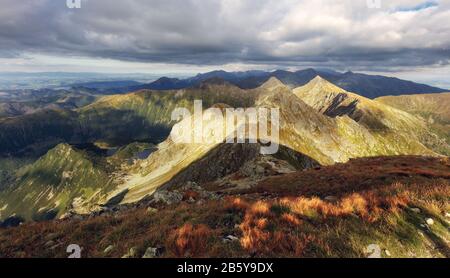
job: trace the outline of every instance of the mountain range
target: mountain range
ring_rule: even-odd
[[[1,217],[17,214],[26,219],[41,219],[49,216],[60,217],[68,213],[86,213],[98,210],[107,205],[135,203],[150,197],[161,188],[169,188],[189,182],[223,183],[230,187],[250,187],[268,174],[254,174],[255,169],[262,168],[261,173],[279,173],[293,171],[313,165],[329,165],[348,162],[351,158],[377,156],[412,155],[437,156],[450,153],[448,142],[428,126],[426,120],[378,101],[369,99],[347,91],[321,77],[317,76],[308,83],[292,90],[274,76],[257,88],[244,90],[222,79],[210,79],[188,89],[161,91],[142,90],[137,92],[103,97],[89,105],[73,110],[48,110],[28,115],[5,119],[0,122],[0,151],[5,161],[8,156],[24,157],[37,156],[41,158],[10,173],[9,184],[0,194]],[[170,132],[174,126],[185,131],[191,131],[190,118],[178,123],[171,121],[171,113],[175,107],[185,107],[192,111],[195,99],[202,99],[205,109],[212,107],[253,107],[280,108],[280,137],[278,143],[281,147],[281,156],[264,157],[256,155],[253,147],[225,144],[179,144],[172,141]],[[152,154],[145,158],[135,159],[129,165],[129,158],[106,154],[109,149],[113,153],[121,146],[126,146],[135,142],[160,143]],[[254,169],[237,181],[231,178],[242,169]],[[220,127],[221,122],[215,122],[214,118],[202,124]]]
[[[142,89],[159,90],[163,90],[180,89],[195,86],[206,80],[213,78],[220,78],[243,89],[252,89],[260,86],[272,77],[276,78],[291,88],[305,85],[314,78],[319,75],[347,91],[356,92],[360,95],[372,99],[378,97],[390,95],[419,94],[440,93],[447,90],[426,85],[391,77],[349,72],[342,73],[330,70],[305,69],[293,72],[282,70],[277,70],[272,72],[258,71],[235,72],[215,71],[197,75],[189,78],[183,79],[163,77],[151,83],[116,89],[109,87],[116,92],[133,91]]]
[[[400,257],[413,252],[419,256],[449,256],[444,242],[448,235],[444,218],[448,207],[450,132],[448,106],[450,93],[389,96],[372,99],[341,87],[324,74],[311,77],[296,85],[285,85],[290,82],[300,82],[289,74],[283,76],[284,81],[257,71],[239,74],[240,80],[251,80],[256,76],[265,82],[245,88],[228,81],[235,73],[224,73],[220,76],[199,76],[189,84],[166,90],[146,89],[110,95],[106,91],[82,87],[63,90],[41,91],[48,97],[35,107],[35,91],[23,92],[31,108],[0,119],[0,245],[11,256],[25,256],[8,243],[14,235],[1,228],[20,225],[21,236],[37,229],[42,221],[57,234],[69,223],[80,230],[63,232],[73,240],[86,226],[101,227],[102,241],[120,245],[122,249],[107,254],[114,256],[131,251],[133,244],[158,246],[163,245],[167,256],[182,256],[207,254],[172,246],[170,242],[161,242],[162,234],[176,237],[179,232],[172,227],[195,231],[198,226],[180,226],[182,222],[202,223],[201,229],[212,229],[224,237],[213,249],[229,250],[223,244],[236,240],[231,256],[254,254],[285,256],[296,254],[320,256],[345,255],[362,256],[361,247],[369,241],[381,241]],[[225,129],[221,117],[204,117],[201,124],[216,132],[204,134],[206,143],[179,143],[173,138],[179,132],[187,134],[196,129],[192,116],[178,121],[171,120],[174,108],[184,108],[193,113],[195,100],[202,100],[204,114],[213,109],[224,112],[227,108],[279,108],[279,137],[271,140],[278,146],[278,153],[262,154],[261,149],[267,146],[267,135],[259,134],[254,138],[258,143],[225,143],[225,138],[235,138],[237,130],[255,128],[254,123],[236,119],[232,129]],[[292,232],[301,226],[304,237],[291,239],[302,246],[315,241],[317,254],[301,247],[278,246],[265,237],[295,237]],[[117,229],[112,233],[135,233],[141,227],[156,228],[144,243],[118,235],[123,241],[112,241],[105,229]],[[336,226],[342,236],[358,240],[350,246],[326,245],[329,228],[323,227],[323,223]],[[59,243],[36,239],[32,245],[47,246],[45,256],[56,256]],[[416,237],[410,233],[423,225],[426,236]],[[386,242],[374,236],[363,238],[367,229],[382,236]],[[273,227],[264,224],[258,215],[264,215],[274,223]],[[91,246],[95,256],[104,256],[103,250]],[[171,88],[172,80],[162,80],[158,84]],[[403,236],[386,232],[389,228],[401,232]],[[354,227],[358,232],[342,229],[342,225]],[[430,217],[437,221],[433,227],[427,222]],[[398,240],[408,251],[395,247]],[[209,140],[219,135],[222,142]],[[112,225],[103,227],[104,220]],[[115,227],[118,218],[122,226]],[[91,244],[79,238],[86,246]]]

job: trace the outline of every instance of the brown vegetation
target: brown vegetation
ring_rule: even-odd
[[[345,164],[300,172],[267,179],[256,187],[236,195],[225,196],[222,200],[191,203],[187,201],[180,204],[162,207],[155,213],[148,212],[146,208],[133,209],[112,215],[91,217],[86,220],[63,220],[41,223],[30,223],[14,228],[0,230],[0,256],[11,257],[64,257],[68,255],[65,250],[68,244],[76,243],[83,247],[82,255],[86,257],[121,257],[133,247],[137,249],[136,256],[141,257],[148,247],[162,247],[162,257],[363,257],[367,246],[374,243],[389,251],[393,257],[449,257],[449,225],[445,216],[450,210],[450,185],[448,161],[443,159],[400,157],[398,158],[379,158],[355,160]],[[193,192],[187,192],[183,199],[197,198]],[[237,241],[224,241],[229,234],[238,237]],[[426,224],[426,218],[434,218],[435,224],[431,226]],[[111,244],[115,247],[108,254],[103,251]]]

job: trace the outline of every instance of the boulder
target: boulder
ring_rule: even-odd
[[[335,196],[328,196],[323,199],[328,202],[332,202],[333,203],[338,201],[338,198]]]
[[[158,212],[158,210],[157,209],[152,207],[148,207],[147,209],[147,213],[150,214],[154,214]]]
[[[426,218],[426,223],[430,226],[434,225],[434,220],[432,218],[428,218],[427,220]]]
[[[113,251],[114,247],[114,245],[109,245],[109,246],[105,248],[104,253],[107,254],[108,254]]]
[[[0,228],[4,228],[15,227],[20,226],[24,221],[24,219],[20,217],[15,216],[11,216],[7,218],[2,222],[0,224]]]
[[[411,211],[415,213],[421,213],[421,210],[418,208],[410,208]]]
[[[166,204],[169,205],[173,204],[177,204],[181,202],[183,198],[183,196],[180,192],[176,191],[172,191],[162,190],[154,193],[153,197],[156,202],[161,202]]]
[[[160,256],[161,256],[164,251],[164,248],[162,247],[152,248],[154,247],[148,247],[143,257],[141,258],[156,258]]]
[[[129,252],[123,256],[121,257],[124,258],[136,258],[137,256],[137,248],[135,247],[131,247],[133,248],[130,248]]]
[[[228,243],[232,242],[239,241],[239,238],[235,236],[231,235],[229,235],[225,237],[224,236],[223,241],[224,243]]]

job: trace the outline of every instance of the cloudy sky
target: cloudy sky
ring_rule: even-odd
[[[237,70],[282,68],[291,70],[312,67],[380,73],[450,87],[450,0],[425,1],[421,0],[207,0],[81,0],[81,8],[69,9],[65,0],[0,0],[0,71],[49,71],[131,73],[192,73],[208,71],[214,69]]]

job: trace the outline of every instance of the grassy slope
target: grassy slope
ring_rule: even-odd
[[[326,165],[338,162],[344,162],[353,157],[404,154],[425,154],[432,155],[433,153],[415,141],[408,141],[406,137],[400,135],[395,137],[373,135],[366,129],[348,118],[333,119],[317,112],[299,99],[285,86],[277,80],[273,78],[257,89],[249,92],[257,96],[256,105],[262,107],[280,107],[281,119],[281,133],[280,144],[306,155]],[[168,182],[176,175],[209,153],[218,144],[175,144],[169,139],[159,145],[159,149],[129,173],[124,182],[115,190],[107,196],[111,198],[128,190],[122,202],[127,203],[135,202],[153,193],[161,186]],[[186,131],[193,130],[189,118],[179,125]],[[211,122],[203,122],[204,127],[208,124],[217,125],[217,130],[224,127],[213,118]]]
[[[80,206],[85,202],[89,200],[89,204],[85,204],[83,209],[87,209],[91,206],[95,206],[95,201],[89,199],[95,197],[99,190],[108,188],[109,178],[104,169],[88,156],[85,152],[73,149],[70,145],[60,144],[34,163],[20,169],[16,174],[16,178],[15,185],[0,193],[0,207],[7,205],[1,213],[0,217],[4,218],[16,213],[26,219],[38,219],[54,213],[59,216],[71,209],[75,199]]]
[[[155,142],[159,142],[167,136],[173,124],[171,120],[171,114],[174,108],[179,107],[192,108],[194,100],[201,99],[205,108],[217,103],[225,103],[235,107],[246,107],[252,105],[254,101],[253,95],[229,84],[203,84],[198,87],[190,89],[174,91],[141,91],[134,93],[104,97],[93,103],[75,111],[51,110],[41,111],[31,115],[26,115],[9,119],[0,119],[0,154],[17,152],[32,146],[44,153],[61,142],[76,143],[83,143],[101,141],[114,145],[122,145],[144,140]],[[46,146],[41,142],[47,142]]]
[[[267,107],[279,107],[281,114],[281,144],[310,157],[324,165],[347,161],[351,158],[382,155],[412,154],[431,155],[434,154],[418,142],[400,133],[375,133],[347,117],[331,118],[316,111],[297,97],[279,81],[273,78],[256,90],[244,91],[226,84],[204,84],[198,89],[150,93],[146,91],[125,95],[105,97],[79,111],[84,126],[89,126],[91,130],[81,129],[88,135],[93,134],[91,140],[113,138],[122,134],[121,140],[127,141],[149,135],[149,131],[158,125],[167,126],[171,124],[169,118],[173,107],[192,105],[192,100],[204,97],[206,107],[219,100],[234,106],[247,106],[256,101],[256,106]],[[102,193],[92,200],[78,207],[78,212],[87,211],[100,203],[104,203],[127,190],[123,203],[133,203],[149,195],[192,164],[208,154],[217,144],[196,145],[192,144],[174,144],[170,139],[160,145],[158,150],[135,167],[126,171],[127,176],[123,177],[124,171],[115,172],[114,186],[105,186],[106,182],[89,185]],[[23,202],[12,202],[13,198],[8,196],[6,203],[15,205],[19,213],[31,219],[31,210],[54,206],[54,199],[50,200],[46,203],[36,203],[22,213],[24,208],[17,206]],[[45,195],[50,188],[44,179],[39,179],[33,189]],[[51,162],[46,163],[44,171],[48,172],[57,171],[61,167],[56,160],[56,165]],[[75,186],[74,192],[67,193],[70,197],[62,203],[65,205],[70,204],[77,195],[79,183]],[[9,195],[19,199],[27,194],[28,187],[24,187],[19,195],[15,192]],[[59,203],[59,211],[66,211]],[[191,124],[184,128],[191,131]],[[147,123],[151,129],[143,128]],[[14,212],[12,205],[8,211]],[[124,114],[118,118],[119,112]],[[86,201],[90,196],[84,196]]]
[[[429,128],[431,129],[442,138],[444,138],[447,144],[450,144],[450,93],[443,93],[439,94],[419,95],[390,96],[376,99],[377,102],[380,102],[423,118],[426,122]],[[446,155],[450,155],[450,151],[443,148],[441,149]]]
[[[415,141],[425,145],[429,148],[441,153],[446,154],[450,151],[450,145],[441,144],[441,139],[437,136],[435,130],[430,128],[424,120],[404,111],[385,104],[381,102],[368,99],[346,91],[318,76],[307,85],[294,89],[293,93],[320,112],[331,117],[337,117],[348,116],[363,126],[370,130],[372,134],[385,138],[392,138],[386,143],[397,141],[396,137],[404,135],[407,139],[406,142],[411,142]],[[441,138],[445,137],[441,133],[437,133]]]
[[[444,215],[449,212],[450,182],[448,160],[433,158],[409,157],[386,158],[358,159],[342,165],[331,166],[270,178],[255,188],[239,192],[238,196],[233,193],[217,201],[207,201],[167,206],[160,205],[158,213],[148,213],[145,207],[122,212],[116,215],[107,215],[90,218],[84,221],[70,220],[25,224],[20,227],[0,230],[0,250],[4,257],[67,257],[65,250],[68,244],[76,243],[83,247],[83,257],[121,257],[133,246],[141,257],[148,247],[164,247],[162,257],[367,257],[366,250],[371,243],[381,247],[383,257],[389,257],[385,250],[393,257],[449,257],[449,224]],[[223,242],[222,236],[235,235],[239,240],[229,243]],[[425,225],[426,218],[434,219],[434,225]],[[334,201],[325,201],[327,195],[336,196]],[[111,245],[115,247],[106,255],[104,249]],[[409,208],[421,208],[419,212]]]

